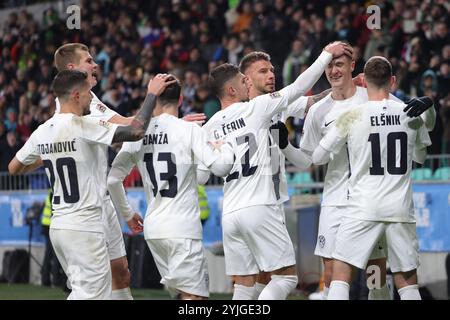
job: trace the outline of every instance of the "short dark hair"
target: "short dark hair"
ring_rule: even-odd
[[[385,87],[390,85],[390,80],[392,76],[392,67],[390,62],[385,58],[381,56],[374,56],[369,59],[366,63],[364,67],[364,77],[367,83],[376,87],[379,88]]]
[[[87,46],[83,44],[79,43],[68,43],[63,45],[57,49],[54,55],[54,59],[55,65],[58,71],[61,71],[67,69],[67,65],[70,63],[78,64],[80,61],[80,56],[77,51],[78,50],[89,52],[89,50]]]
[[[242,73],[245,74],[245,72],[250,66],[251,65],[256,62],[262,60],[270,62],[271,58],[269,54],[259,51],[254,51],[244,56],[241,61],[239,65],[239,68]]]
[[[176,80],[176,82],[166,87],[165,89],[158,98],[157,97],[158,101],[161,105],[173,104],[177,104],[179,100],[181,91],[181,86],[180,82],[175,76],[171,75],[169,76],[167,80],[168,81]]]
[[[214,68],[210,73],[208,81],[210,89],[211,89],[212,93],[216,95],[217,97],[222,98],[224,94],[223,89],[225,83],[236,76],[240,72],[238,66],[228,63],[224,63]]]
[[[52,88],[56,96],[60,99],[65,100],[69,97],[72,90],[76,88],[80,88],[86,85],[89,86],[87,79],[89,75],[85,72],[76,70],[63,70],[58,73],[55,77],[52,83]]]

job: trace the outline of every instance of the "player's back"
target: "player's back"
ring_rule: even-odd
[[[414,216],[412,198],[412,185],[410,176],[415,147],[422,147],[430,144],[428,133],[424,126],[416,130],[410,126],[412,120],[403,111],[405,104],[389,100],[371,101],[347,113],[336,126],[345,127],[346,123],[354,121],[349,132],[348,144],[350,159],[349,200],[350,206],[359,208],[360,218],[381,221],[414,222]]]
[[[200,127],[196,124],[184,121],[166,113],[164,113],[152,119],[143,139],[130,145],[137,150],[135,159],[142,177],[148,201],[145,230],[145,238],[150,239],[181,237],[196,239],[202,239],[202,231],[198,201],[196,169],[199,160],[194,154],[194,148],[206,146],[206,136]]]
[[[256,205],[272,205],[277,204],[277,199],[272,178],[273,172],[269,150],[269,128],[272,115],[264,110],[264,102],[268,99],[285,99],[277,96],[274,92],[275,98],[270,98],[270,95],[260,96],[255,98],[248,102],[236,103],[216,113],[204,126],[208,133],[210,138],[224,139],[232,145],[235,155],[235,160],[231,172],[224,180],[224,193],[223,210],[224,214],[243,208]]]
[[[98,168],[96,173],[98,177],[98,181],[99,183],[98,188],[105,199],[110,197],[107,194],[107,189],[106,184],[108,169],[108,146],[101,144],[97,144],[96,149],[96,155],[97,161],[101,163],[105,163],[105,165]],[[108,121],[117,114],[117,113],[110,109],[104,104],[100,100],[91,90],[92,98],[89,108],[91,113],[84,117],[90,117],[96,120]],[[55,100],[56,105],[55,114],[59,114],[61,109],[59,100],[57,97]]]
[[[87,135],[91,135],[91,139],[95,137],[95,132],[91,129],[98,127],[106,131],[110,125],[103,123],[104,127],[100,126],[98,121],[77,116],[73,114],[65,113],[55,115],[37,129],[30,144],[36,148],[42,160],[53,189],[53,201],[52,206],[53,214],[51,227],[87,231],[103,231],[100,224],[101,214],[101,195],[99,191],[98,171],[103,169],[106,164],[99,161],[96,157],[98,144],[85,139]],[[112,140],[112,134],[108,134],[109,138],[104,139],[105,144]]]

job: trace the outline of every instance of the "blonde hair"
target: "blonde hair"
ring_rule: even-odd
[[[83,44],[79,43],[69,43],[63,45],[57,49],[54,55],[54,59],[55,65],[58,71],[61,71],[67,69],[67,65],[70,63],[78,64],[80,61],[80,57],[76,50],[80,50],[90,52],[87,46]]]

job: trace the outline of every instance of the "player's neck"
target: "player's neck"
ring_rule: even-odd
[[[238,99],[233,97],[225,97],[220,100],[221,106],[222,111],[231,105],[235,103],[242,102]]]
[[[265,94],[266,93],[257,90],[253,90],[253,88],[249,90],[249,98],[250,100],[261,95]]]
[[[355,86],[352,81],[348,86],[338,87],[336,87],[332,88],[332,90],[331,97],[335,100],[345,100],[351,98],[356,92],[356,86]]]
[[[389,92],[385,89],[377,89],[368,87],[367,94],[368,92],[368,100],[371,101],[381,101],[385,99],[389,99]]]
[[[80,110],[79,106],[69,103],[63,103],[65,104],[61,104],[61,109],[60,113],[70,113],[74,114],[78,116],[82,116],[83,113],[82,110]]]

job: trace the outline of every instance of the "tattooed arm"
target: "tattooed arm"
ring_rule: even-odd
[[[161,94],[165,89],[169,85],[176,82],[176,80],[171,80],[170,75],[164,74],[157,74],[149,83],[147,91],[147,95],[141,108],[128,126],[119,126],[114,135],[112,143],[127,141],[135,141],[139,140],[143,137],[148,126],[155,106],[156,104],[157,96]]]

